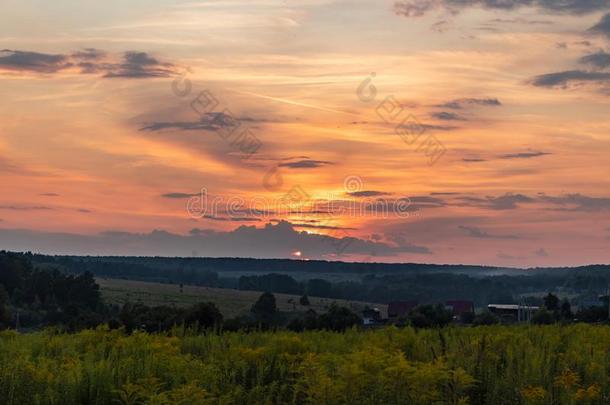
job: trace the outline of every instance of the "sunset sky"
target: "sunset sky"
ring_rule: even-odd
[[[610,263],[610,0],[430,0],[410,1],[332,0],[88,1],[3,0],[0,18],[0,248],[50,253],[321,258],[330,260],[485,264],[515,267]]]

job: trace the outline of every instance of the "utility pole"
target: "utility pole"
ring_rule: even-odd
[[[607,289],[608,305],[608,318],[610,321],[610,287],[608,288]]]

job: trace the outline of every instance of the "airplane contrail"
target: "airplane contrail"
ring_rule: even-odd
[[[359,116],[359,114],[354,113],[335,109],[324,107],[311,104],[294,101],[281,98],[268,96],[251,92],[235,91],[236,93],[243,94],[270,100],[282,103],[310,108],[328,112],[338,113],[348,115]]]

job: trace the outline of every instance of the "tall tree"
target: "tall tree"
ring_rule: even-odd
[[[260,326],[264,328],[268,328],[276,324],[277,319],[277,308],[275,296],[271,293],[265,291],[259,298],[252,308],[251,311],[255,316]]]
[[[8,293],[4,286],[5,285],[0,284],[0,329],[3,329],[4,327],[9,325],[11,320],[11,316],[9,308],[10,300]]]

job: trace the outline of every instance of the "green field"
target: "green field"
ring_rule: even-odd
[[[19,334],[13,331],[0,332],[0,403],[10,405],[47,404],[262,404],[412,404],[420,405],[511,404],[610,404],[610,326],[579,325],[531,326],[455,327],[421,330],[391,327],[370,331],[349,330],[345,333],[317,332],[294,333],[290,332],[214,333],[196,335],[177,328],[171,335],[146,334],[140,331],[128,336],[121,330],[110,331],[104,327],[72,334],[58,333],[50,330],[28,334]]]
[[[223,315],[227,318],[249,312],[251,307],[262,293],[255,291],[245,291],[230,289],[223,289],[184,285],[181,293],[179,285],[117,279],[96,278],[96,282],[100,285],[102,296],[105,302],[111,304],[123,304],[127,302],[139,302],[151,306],[163,305],[178,306],[186,306],[201,302],[212,302],[217,305]],[[325,298],[309,297],[310,306],[303,306],[299,304],[300,296],[284,294],[275,294],[278,310],[286,312],[304,312],[311,308],[320,313],[326,311],[333,302],[359,312],[367,306],[379,308],[385,317],[387,310],[387,305]]]

